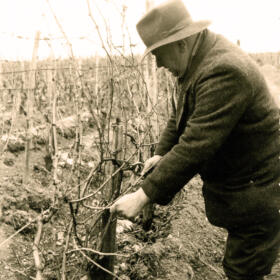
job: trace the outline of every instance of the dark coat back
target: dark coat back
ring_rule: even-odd
[[[225,227],[262,221],[275,215],[280,207],[280,164],[279,111],[269,91],[263,76],[252,59],[239,48],[231,43],[221,36],[206,30],[201,41],[197,54],[194,58],[188,71],[183,78],[179,80],[180,91],[178,101],[178,106],[168,122],[157,147],[156,154],[164,156],[158,165],[143,183],[142,187],[145,192],[152,200],[160,204],[167,204],[182,187],[195,175],[199,172],[204,183],[203,188],[207,217],[212,224]]]

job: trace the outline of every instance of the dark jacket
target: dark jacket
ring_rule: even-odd
[[[178,101],[178,107],[169,120],[156,149],[156,154],[164,156],[152,173],[144,180],[142,187],[144,191],[152,201],[164,205],[170,202],[176,193],[195,175],[199,173],[203,181],[203,192],[207,217],[212,224],[225,227],[250,223],[258,222],[276,215],[280,206],[280,165],[279,110],[271,96],[263,76],[252,59],[238,47],[228,41],[224,37],[205,30],[196,55],[193,59],[189,69],[183,78],[179,80],[180,91]]]

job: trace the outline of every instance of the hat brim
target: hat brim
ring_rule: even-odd
[[[155,49],[161,47],[161,46],[169,44],[173,42],[178,41],[193,35],[207,28],[211,23],[212,22],[207,20],[204,20],[200,21],[194,22],[189,26],[188,26],[160,41],[154,44],[147,48],[142,56],[141,61],[145,58],[146,55]]]

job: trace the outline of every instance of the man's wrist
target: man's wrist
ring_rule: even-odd
[[[161,156],[163,155],[157,154],[153,156],[156,157],[160,159],[164,156]]]
[[[136,192],[139,199],[139,201],[143,207],[150,202],[151,202],[151,200],[146,194],[142,188],[140,187]]]

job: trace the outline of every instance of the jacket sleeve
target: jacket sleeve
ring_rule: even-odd
[[[200,76],[194,88],[195,94],[195,106],[194,111],[188,121],[186,122],[184,131],[180,137],[177,144],[168,152],[164,156],[154,170],[143,182],[142,187],[147,196],[154,202],[164,205],[170,202],[176,193],[199,171],[199,167],[213,156],[229,135],[245,111],[252,95],[252,91],[251,86],[246,77],[241,71],[232,67],[224,67],[220,66],[209,73]]]

